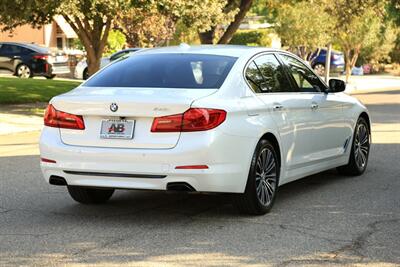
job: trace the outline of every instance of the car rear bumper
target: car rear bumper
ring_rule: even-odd
[[[51,176],[63,177],[68,185],[115,188],[133,189],[166,190],[169,183],[187,183],[197,191],[204,192],[221,192],[242,193],[245,189],[251,158],[256,140],[249,138],[226,135],[217,131],[211,131],[199,133],[187,133],[182,135],[177,146],[171,149],[141,149],[107,148],[73,146],[62,143],[59,133],[59,129],[44,127],[41,138],[40,145],[41,157],[57,161],[54,163],[40,162],[44,178],[49,181]],[[209,169],[175,169],[176,166],[186,166],[188,165],[207,165]]]
[[[64,64],[66,65],[53,65],[51,70],[52,74],[67,74],[71,72],[70,67],[69,68],[68,64]]]

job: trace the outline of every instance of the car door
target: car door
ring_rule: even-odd
[[[277,126],[279,133],[283,152],[282,159],[286,168],[287,174],[282,176],[289,179],[300,174],[295,170],[308,163],[307,157],[309,150],[309,143],[312,142],[311,131],[308,124],[310,113],[311,97],[297,92],[293,86],[283,66],[276,56],[272,53],[268,53],[256,57],[248,66],[246,73],[246,77],[250,85],[257,96],[264,103],[265,109],[269,111],[268,116],[274,120]]]
[[[1,68],[10,70],[10,71],[14,72],[16,66],[21,59],[20,55],[21,51],[21,47],[16,45],[10,44],[3,44],[1,48],[1,52],[0,63]]]
[[[11,49],[10,45],[6,44],[0,44],[0,69],[6,69],[12,71],[12,56],[10,55]]]
[[[332,93],[326,94],[327,86],[320,80],[318,76],[311,71],[309,67],[299,60],[287,54],[281,54],[281,56],[287,66],[292,79],[294,80],[299,91],[304,94],[308,94],[311,98],[309,125],[312,130],[311,135],[313,140],[309,145],[309,153],[308,158],[311,163],[318,164],[325,160],[333,159],[344,154],[351,136],[346,136],[346,132],[344,127],[343,106],[342,99],[339,94]]]

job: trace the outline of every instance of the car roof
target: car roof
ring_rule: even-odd
[[[200,54],[205,54],[226,56],[239,57],[266,51],[281,51],[279,50],[270,48],[262,47],[251,46],[235,45],[197,45],[191,46],[186,44],[182,44],[178,46],[161,47],[159,48],[143,49],[134,54],[145,54],[168,53],[177,53]]]
[[[16,45],[31,49],[37,52],[43,53],[47,53],[49,50],[49,48],[40,46],[36,44],[20,42],[0,42],[0,45],[4,44],[15,45]]]

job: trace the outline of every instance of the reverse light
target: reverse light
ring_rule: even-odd
[[[224,122],[226,118],[226,111],[218,109],[198,108],[190,108],[182,114],[177,114],[166,116],[154,118],[153,123],[151,128],[151,132],[183,132],[204,131],[209,130],[215,128]]]
[[[46,110],[44,118],[44,123],[46,126],[58,128],[75,129],[80,130],[84,130],[85,128],[83,117],[79,115],[70,114],[68,113],[56,110],[53,105],[49,104]]]

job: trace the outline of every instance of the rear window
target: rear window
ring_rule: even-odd
[[[228,56],[224,56],[197,54],[180,54],[175,53],[171,54],[150,54],[136,55],[120,59],[106,68],[86,82],[83,86],[94,87],[143,87],[180,88],[194,88],[198,89],[215,88],[219,88],[222,84],[237,58]]]

